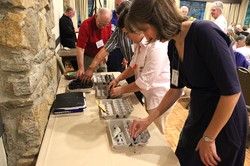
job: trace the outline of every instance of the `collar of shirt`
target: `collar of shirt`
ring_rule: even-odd
[[[91,27],[94,29],[98,29],[97,25],[96,24],[96,14],[92,16],[91,19]]]
[[[145,47],[143,48],[147,47],[148,43],[149,44],[148,40],[144,37],[139,44],[140,47]]]

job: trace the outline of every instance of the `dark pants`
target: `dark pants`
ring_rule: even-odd
[[[115,49],[111,52],[109,53],[108,60],[106,63],[108,68],[108,72],[112,72],[116,71],[123,72],[124,70],[124,68],[122,64],[123,58],[122,52],[121,52],[120,48],[117,48]]]

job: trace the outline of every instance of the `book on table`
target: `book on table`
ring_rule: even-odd
[[[56,114],[63,114],[74,113],[83,112],[86,107],[86,104],[85,93],[81,92],[67,92],[69,93],[64,93],[58,94],[57,93],[56,98],[53,104],[53,113]]]

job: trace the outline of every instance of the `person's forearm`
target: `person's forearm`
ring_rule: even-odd
[[[154,111],[154,113],[149,115],[147,118],[147,121],[148,119],[149,123],[151,123],[156,119],[159,117],[171,107],[180,97],[183,91],[183,89],[172,89],[172,88],[168,90],[161,102],[158,106]]]
[[[78,69],[80,69],[84,70],[84,64],[83,66],[84,62],[84,54],[83,56],[84,52],[84,49],[83,49],[79,47],[77,47],[77,61]]]
[[[137,86],[135,82],[133,82],[131,83],[121,87],[122,95],[124,93],[128,93],[140,91],[141,89]]]
[[[125,69],[116,79],[118,82],[128,78],[134,75],[134,72],[131,67],[129,67]]]
[[[94,70],[105,58],[107,55],[108,57],[108,52],[106,51],[104,47],[96,54],[96,55],[94,59],[92,61],[91,65],[88,67]]]
[[[238,93],[233,95],[227,96],[221,96],[219,101],[212,119],[209,125],[204,133],[204,136],[206,136],[210,138],[211,139],[215,140],[217,136],[222,129],[225,125],[231,116],[235,107],[236,103],[237,103],[240,96],[240,93]]]

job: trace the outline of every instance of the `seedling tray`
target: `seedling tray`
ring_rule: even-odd
[[[129,127],[132,122],[132,120],[127,119],[125,120],[112,120],[108,122],[108,136],[110,137],[111,141],[111,146],[114,148],[127,148],[131,146],[143,146],[148,143],[148,139],[150,138],[150,135],[147,129],[141,132],[136,138],[132,138],[129,129]]]
[[[100,100],[100,104],[104,105],[105,111],[100,108],[99,107],[100,115],[101,117],[105,119],[125,118],[129,117],[129,116],[134,109],[134,108],[130,99],[128,98],[121,98],[117,99],[104,99]]]

